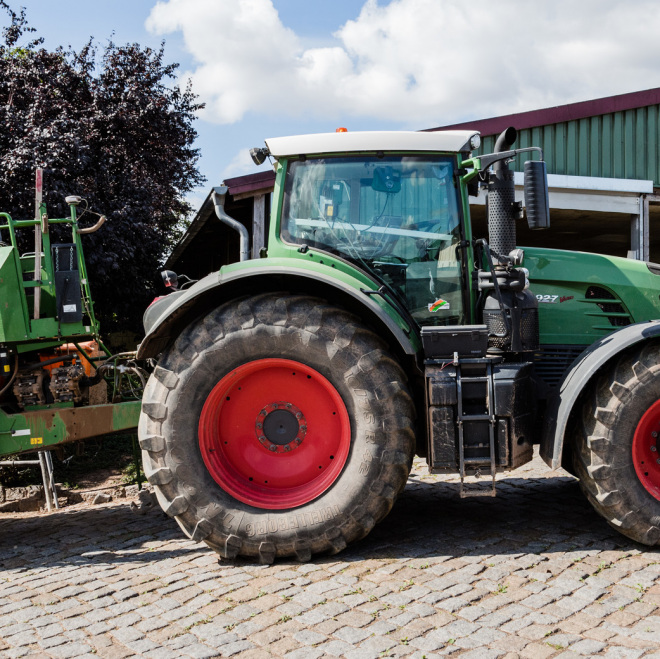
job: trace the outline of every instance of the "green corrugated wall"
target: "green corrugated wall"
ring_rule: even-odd
[[[653,180],[655,188],[660,186],[660,105],[653,105],[635,109],[538,127],[520,130],[515,147],[541,146],[550,174]],[[478,153],[492,153],[496,136],[482,136],[482,146]],[[513,168],[517,171],[522,171],[525,158],[519,156]]]

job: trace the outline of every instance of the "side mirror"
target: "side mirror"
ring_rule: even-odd
[[[524,194],[528,225],[530,229],[546,229],[550,227],[549,197],[547,179],[547,171],[545,161],[527,161],[524,165]]]

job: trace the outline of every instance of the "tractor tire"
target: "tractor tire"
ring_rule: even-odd
[[[649,343],[634,351],[622,356],[599,378],[587,396],[575,437],[574,466],[581,488],[594,508],[611,526],[624,535],[645,545],[660,544],[660,443],[657,438],[660,434],[660,345]]]
[[[335,553],[368,534],[375,524],[386,516],[407,480],[414,452],[414,406],[401,368],[381,340],[350,314],[319,299],[283,294],[265,294],[227,303],[188,327],[162,356],[145,389],[139,431],[145,474],[154,486],[159,503],[193,541],[203,541],[224,558],[243,556],[269,564],[277,557],[294,557],[303,562],[318,552]]]

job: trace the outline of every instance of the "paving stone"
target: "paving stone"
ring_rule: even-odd
[[[253,644],[246,640],[236,641],[229,644],[223,645],[218,648],[214,648],[198,643],[192,644],[185,647],[185,654],[197,659],[206,659],[211,657],[224,656],[233,656],[254,647]]]
[[[502,656],[504,652],[499,650],[486,648],[481,648],[460,654],[462,659],[495,659]]]
[[[372,617],[368,614],[357,611],[349,611],[340,615],[336,616],[337,621],[345,625],[353,627],[363,627],[372,621]]]
[[[379,652],[384,652],[397,645],[398,641],[389,636],[374,636],[366,639],[360,644],[360,648],[372,650]]]
[[[283,656],[287,659],[317,659],[324,655],[324,651],[319,648],[314,648],[306,647],[295,650],[288,652]]]
[[[618,646],[609,647],[606,652],[602,655],[608,659],[636,659],[644,654],[644,650],[635,649]]]
[[[132,641],[136,641],[144,638],[145,634],[141,631],[134,627],[119,627],[121,628],[114,629],[110,632],[116,639],[125,644]]]
[[[64,643],[69,643],[70,639],[62,635],[57,635],[44,638],[38,641],[40,647],[46,649],[60,645]],[[0,645],[0,650],[3,649]]]
[[[351,650],[346,652],[343,656],[347,659],[376,659],[382,655],[382,653],[374,649],[363,647],[359,647],[361,648]]]
[[[11,644],[12,647],[18,647],[31,645],[38,642],[39,639],[35,632],[31,631],[23,631],[6,638],[7,642]]]
[[[589,656],[597,654],[606,647],[606,643],[588,639],[583,639],[573,644],[570,649],[577,654]]]
[[[368,629],[358,629],[351,627],[345,626],[334,632],[334,636],[341,640],[351,644],[356,645],[371,635]]]
[[[145,658],[146,657],[149,659],[177,659],[181,655],[168,649],[161,646],[143,653]]]
[[[482,648],[492,643],[505,637],[505,633],[489,628],[482,628],[473,633],[458,639],[455,643],[457,647],[466,648]]]
[[[92,647],[85,643],[67,643],[67,644],[54,647],[49,649],[49,654],[58,659],[69,659],[92,653]]]
[[[572,644],[580,640],[580,637],[576,635],[556,633],[546,637],[546,642],[552,645],[556,646],[560,646],[564,648],[568,647]]]
[[[294,634],[293,637],[295,640],[304,645],[316,645],[321,643],[327,640],[327,636],[318,633],[308,629],[304,629]]]
[[[333,656],[340,657],[353,648],[352,644],[346,642],[342,640],[333,640],[322,644],[318,646],[318,649],[323,651],[325,653]]]

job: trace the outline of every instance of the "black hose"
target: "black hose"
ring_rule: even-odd
[[[27,371],[34,370],[52,364],[67,361],[73,360],[76,356],[75,354],[68,354],[62,356],[53,358],[43,361],[35,363],[26,366],[21,369]]]

